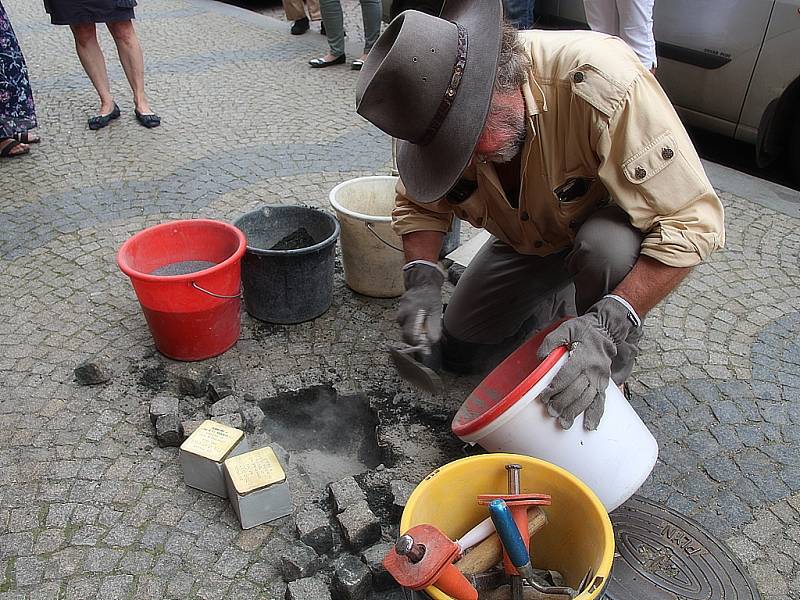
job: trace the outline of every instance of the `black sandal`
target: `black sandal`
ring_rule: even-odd
[[[147,128],[154,128],[160,126],[161,122],[161,118],[154,113],[150,113],[146,114],[141,113],[137,110],[135,110],[135,115],[138,122],[143,126]]]
[[[98,115],[88,119],[88,126],[90,130],[98,130],[107,126],[111,121],[120,117],[120,110],[117,104],[115,102],[113,111],[105,115]]]
[[[345,54],[343,54],[331,61],[326,61],[322,58],[313,59],[309,61],[309,65],[313,68],[323,68],[335,65],[345,64],[346,58]]]
[[[27,154],[30,152],[30,148],[27,148],[21,152],[13,153],[14,149],[24,144],[12,138],[8,138],[6,143],[0,150],[0,157],[5,158],[12,158],[22,156]]]
[[[37,144],[41,142],[41,138],[36,134],[32,134],[27,131],[14,134],[13,139],[20,143],[29,145],[33,144]]]

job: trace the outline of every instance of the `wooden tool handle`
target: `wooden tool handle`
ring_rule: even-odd
[[[491,570],[496,564],[502,560],[503,552],[502,544],[497,533],[494,533],[453,564],[464,574],[477,574]],[[546,524],[548,518],[540,507],[536,506],[528,509],[528,535],[532,536]]]

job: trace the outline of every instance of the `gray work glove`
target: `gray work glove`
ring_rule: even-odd
[[[437,264],[426,261],[412,261],[404,267],[404,281],[406,290],[399,302],[397,321],[401,327],[403,340],[413,346],[423,345],[428,346],[439,341],[441,337],[442,306],[441,291],[444,280],[444,274]]]
[[[641,326],[638,316],[621,302],[609,297],[604,297],[589,308],[584,315],[566,321],[545,337],[537,353],[541,361],[551,352],[562,344],[570,347],[570,357],[539,398],[548,407],[549,415],[557,418],[560,426],[565,429],[569,429],[578,415],[584,411],[584,429],[596,430],[604,412],[605,394],[611,372],[611,364],[618,351],[618,347],[626,340],[631,332]]]

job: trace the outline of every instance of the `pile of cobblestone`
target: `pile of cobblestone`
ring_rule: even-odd
[[[157,395],[150,401],[149,416],[155,430],[158,443],[160,447],[177,447],[194,432],[204,420],[209,419],[237,429],[252,433],[259,428],[264,418],[264,413],[256,404],[256,398],[250,394],[236,394],[234,377],[203,366],[179,363],[171,367],[168,378],[171,379],[173,393]],[[97,385],[107,383],[113,379],[114,371],[108,358],[98,357],[83,362],[74,369],[75,380],[80,385]]]
[[[291,600],[314,600],[331,599],[331,593],[344,600],[363,600],[372,590],[385,591],[397,585],[383,567],[382,561],[392,545],[382,537],[381,521],[371,510],[365,493],[352,476],[329,485],[330,512],[311,506],[296,515],[296,539],[276,541],[281,555],[281,572],[288,586],[286,597]]]
[[[163,395],[156,396],[150,403],[150,417],[156,429],[156,436],[160,446],[177,446],[194,432],[201,423],[208,418],[233,428],[253,432],[260,426],[265,414],[255,403],[255,398],[251,395],[236,395],[234,380],[230,375],[201,369],[196,367],[185,367],[177,376],[178,391],[183,393],[180,397]]]

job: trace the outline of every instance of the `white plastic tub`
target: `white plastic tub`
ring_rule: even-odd
[[[465,401],[453,420],[452,429],[457,436],[471,444],[478,444],[490,452],[504,452],[524,454],[554,463],[578,477],[595,492],[609,512],[620,505],[638,490],[652,471],[658,455],[657,441],[612,381],[606,391],[605,412],[596,431],[586,431],[583,427],[583,414],[579,415],[570,430],[563,430],[537,398],[569,358],[566,346],[558,349],[540,363],[536,358],[536,352],[542,340],[551,328],[530,339],[487,376]]]
[[[395,187],[398,177],[386,176],[368,176],[349,180],[339,184],[330,191],[329,200],[341,225],[341,244],[345,281],[352,290],[369,297],[397,297],[404,292],[402,269],[405,262],[401,239],[391,229],[391,214],[395,204]]]

